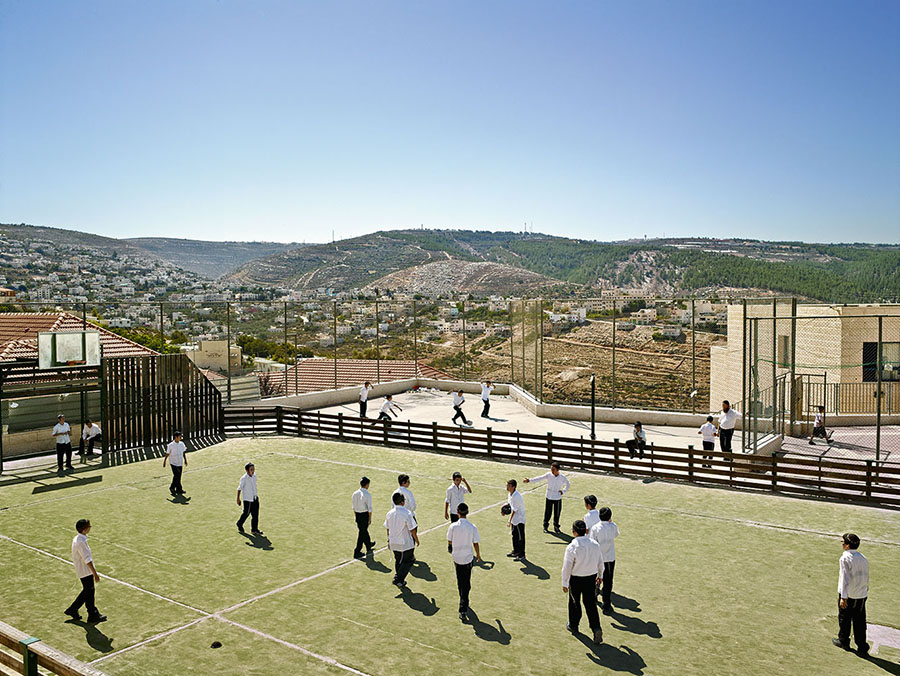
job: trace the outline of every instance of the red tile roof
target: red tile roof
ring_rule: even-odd
[[[54,312],[50,313],[0,313],[0,361],[38,359],[37,338],[39,332],[67,332],[82,331],[82,318],[67,312]],[[87,321],[86,329],[100,331],[102,357],[154,355],[158,353]]]
[[[361,385],[367,380],[373,383],[415,378],[451,379],[450,375],[419,361],[417,370],[415,360],[381,360],[380,365],[374,360],[337,359],[337,387],[344,387]],[[269,390],[270,395],[279,394],[291,395],[333,389],[335,385],[334,360],[325,358],[311,358],[302,360],[296,367],[289,367],[286,372],[272,372],[259,375],[261,387]],[[285,381],[287,386],[286,394],[284,389]]]

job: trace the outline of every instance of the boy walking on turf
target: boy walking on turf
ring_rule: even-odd
[[[65,470],[74,470],[71,463],[72,453],[70,434],[70,426],[65,420],[65,416],[61,414],[57,418],[58,422],[54,427],[52,433],[56,441],[56,448],[58,469],[58,473],[62,473],[64,469],[63,462],[65,458]]]
[[[398,486],[392,495],[392,502],[394,495],[399,494],[403,495],[405,508],[410,511],[415,518],[417,504],[410,488],[410,477],[406,474],[400,474],[398,477]]]
[[[619,530],[616,524],[611,521],[612,512],[609,506],[599,509],[600,522],[592,527],[590,531],[590,538],[599,545],[603,559],[604,570],[602,576],[602,586],[601,595],[604,614],[608,615],[612,613],[611,597],[616,559],[615,545],[614,540],[619,534]]]
[[[578,627],[582,614],[581,605],[584,605],[594,642],[598,644],[602,643],[602,631],[595,598],[595,590],[599,580],[603,575],[604,561],[599,545],[586,535],[585,522],[578,520],[573,523],[572,532],[574,538],[566,548],[562,569],[562,589],[568,596],[568,621],[566,628],[574,634],[578,632]]]
[[[94,564],[91,551],[87,541],[87,536],[91,529],[91,522],[86,519],[79,519],[75,525],[77,534],[73,540],[71,551],[76,574],[82,585],[82,590],[77,599],[63,612],[78,622],[81,618],[78,610],[84,605],[88,613],[87,621],[91,623],[104,622],[107,618],[99,612],[95,604],[95,585],[100,579]]]
[[[818,437],[825,439],[827,443],[831,444],[832,440],[833,430],[830,432],[827,431],[825,425],[825,407],[820,405],[814,419],[814,424],[811,435],[809,439],[809,445],[814,445],[813,438]]]
[[[392,495],[393,508],[386,515],[384,526],[387,530],[388,542],[389,549],[394,553],[395,563],[395,573],[392,583],[402,590],[408,585],[405,580],[415,561],[414,550],[419,543],[417,535],[417,524],[413,515],[404,505],[405,499],[402,493],[396,492]]]
[[[181,483],[183,467],[187,465],[186,452],[186,447],[182,440],[182,432],[176,431],[173,436],[173,441],[168,444],[163,464],[164,468],[168,460],[173,476],[169,489],[172,496],[181,495],[185,493]]]
[[[457,506],[458,512],[458,520],[451,524],[447,532],[448,550],[452,556],[456,573],[459,596],[459,619],[466,622],[469,609],[469,595],[471,587],[471,574],[474,560],[481,562],[479,543],[480,541],[478,529],[466,518],[470,507],[463,501]]]
[[[865,607],[868,593],[869,565],[865,556],[859,552],[860,538],[852,533],[844,533],[842,537],[842,547],[844,551],[839,560],[839,582],[838,586],[839,602],[838,620],[839,624],[839,636],[832,640],[833,644],[846,650],[850,650],[850,633],[852,628],[858,654],[864,657],[868,655],[869,647],[866,638],[866,616]]]
[[[471,494],[471,489],[468,483],[460,472],[454,472],[452,476],[452,484],[446,489],[445,510],[445,520],[449,517],[450,521],[455,523],[459,518],[458,511],[458,507],[464,500],[466,494]]]
[[[465,400],[463,394],[463,390],[458,391],[453,393],[453,407],[455,411],[452,421],[455,425],[458,418],[461,417],[464,425],[471,425],[470,421],[467,420],[462,410],[462,406]]]
[[[252,462],[245,465],[245,474],[241,477],[237,491],[237,505],[243,507],[242,514],[236,524],[239,531],[244,534],[243,525],[249,515],[251,518],[251,534],[262,536],[263,532],[258,528],[259,514],[259,500],[257,486],[257,477],[255,473],[255,467]]]
[[[372,552],[375,542],[371,540],[368,532],[368,528],[371,523],[372,511],[372,499],[368,489],[370,481],[367,477],[363,476],[360,481],[360,488],[352,494],[352,508],[354,512],[355,521],[358,529],[358,536],[355,549],[353,554],[354,558],[362,558],[362,548],[364,544],[368,554]]]
[[[570,487],[569,479],[560,473],[560,463],[553,460],[549,472],[537,477],[524,479],[524,483],[547,481],[545,507],[543,525],[544,532],[549,532],[549,523],[552,512],[555,532],[561,534],[560,523],[561,509],[563,497]]]
[[[490,395],[494,388],[492,381],[484,381],[481,385],[481,396],[483,403],[483,410],[480,417],[489,418],[490,402]]]
[[[714,440],[717,435],[715,426],[713,424],[713,416],[707,416],[707,421],[702,425],[698,431],[698,434],[702,435],[702,446],[704,451],[713,451],[715,448],[715,444]],[[704,460],[712,460],[712,456],[708,455],[703,455]],[[711,464],[703,464],[702,467],[706,468],[710,468]]]
[[[513,558],[514,561],[520,561],[525,559],[525,526],[526,518],[524,500],[522,496],[517,490],[517,483],[515,479],[510,479],[507,483],[507,490],[509,494],[507,500],[507,504],[510,510],[507,525],[511,529],[512,539],[512,550],[507,556]]]
[[[367,408],[367,401],[369,390],[374,389],[370,381],[365,381],[364,385],[361,387],[358,400],[359,404],[360,418],[366,418]]]

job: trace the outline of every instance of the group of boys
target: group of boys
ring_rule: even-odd
[[[57,422],[52,431],[52,436],[55,438],[58,474],[73,470],[72,461],[71,428],[64,415],[60,413],[57,417]],[[79,450],[79,454],[83,456],[94,456],[94,446],[99,441],[101,434],[101,428],[88,417],[83,426]]]
[[[452,391],[452,404],[454,411],[452,421],[455,425],[460,417],[464,425],[471,426],[472,422],[467,419],[462,409],[465,399],[463,390]],[[396,418],[396,411],[402,411],[402,407],[393,402],[393,396],[389,394],[384,397],[377,420],[383,420],[389,423],[392,415]],[[371,390],[375,389],[370,381],[366,381],[360,388],[358,399],[360,418],[367,418],[368,398]],[[490,403],[490,396],[496,386],[490,381],[483,381],[481,385],[481,396],[483,405],[481,417],[489,419]]]

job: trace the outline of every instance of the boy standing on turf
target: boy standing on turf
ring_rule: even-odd
[[[460,599],[459,608],[459,620],[466,621],[469,608],[469,594],[471,587],[471,574],[474,560],[482,562],[479,545],[480,540],[478,530],[467,518],[470,507],[463,501],[457,506],[458,512],[458,520],[451,524],[447,532],[448,550],[452,555],[456,572],[458,590]]]
[[[489,418],[490,400],[490,395],[494,387],[491,381],[484,381],[481,385],[481,396],[483,403],[483,410],[480,417]]]
[[[704,451],[712,451],[715,447],[716,428],[713,424],[713,416],[707,416],[707,421],[702,425],[698,431],[698,434],[702,435],[702,445]],[[712,460],[712,456],[708,455],[703,455],[704,460]],[[704,464],[701,466],[708,469],[712,466],[708,464]]]
[[[512,540],[512,550],[507,556],[513,558],[514,561],[520,561],[525,559],[525,524],[526,518],[524,500],[522,496],[517,490],[517,483],[515,479],[510,479],[507,483],[507,490],[509,494],[507,500],[510,510],[507,526],[511,528]]]
[[[869,563],[865,556],[858,551],[861,540],[855,533],[844,533],[842,537],[842,547],[844,551],[839,560],[839,582],[838,586],[839,602],[838,620],[839,624],[839,636],[832,640],[833,644],[846,650],[850,650],[850,635],[852,627],[858,654],[863,657],[868,656],[869,648],[866,637],[866,616],[865,607],[868,595]]]
[[[600,518],[599,513],[596,508],[597,502],[597,497],[591,494],[584,497],[585,508],[588,510],[583,519],[589,532],[594,525],[600,522]]]
[[[573,523],[572,532],[574,538],[566,548],[562,569],[562,591],[568,594],[568,621],[566,628],[574,634],[578,632],[578,625],[582,616],[581,605],[584,605],[594,642],[598,644],[602,643],[602,631],[595,598],[595,591],[599,579],[604,573],[604,561],[599,545],[586,535],[586,529],[584,521],[578,520]]]
[[[86,519],[79,519],[75,525],[77,534],[73,540],[71,549],[75,572],[82,585],[82,590],[77,598],[64,612],[76,621],[80,621],[79,609],[84,605],[88,613],[87,621],[91,623],[104,622],[107,618],[99,612],[95,604],[95,584],[100,579],[93,562],[92,553],[87,541],[87,536],[91,529],[91,522]]]
[[[543,525],[544,532],[549,532],[549,521],[552,513],[556,533],[561,533],[560,524],[561,509],[563,497],[570,487],[569,479],[560,473],[560,465],[558,461],[553,461],[549,472],[537,477],[524,479],[524,483],[537,482],[547,480],[545,507]]]
[[[455,411],[452,421],[455,425],[458,418],[461,417],[464,425],[471,425],[470,421],[467,420],[461,408],[465,400],[463,394],[463,390],[459,390],[453,393],[453,407]]]
[[[65,420],[65,416],[61,414],[57,418],[58,422],[54,427],[52,433],[56,441],[56,449],[57,455],[58,473],[62,473],[64,469],[63,461],[65,457],[65,469],[69,470],[73,470],[71,462],[72,452],[70,436],[70,426]]]
[[[358,530],[358,536],[355,549],[353,554],[354,558],[362,558],[362,548],[364,544],[367,550],[367,554],[372,552],[375,542],[371,540],[368,532],[368,528],[371,523],[372,511],[372,499],[368,489],[370,481],[367,477],[363,476],[360,481],[360,488],[352,494],[352,508],[354,512],[355,520]]]
[[[619,530],[616,524],[611,521],[612,512],[609,506],[599,509],[600,522],[592,527],[590,531],[590,537],[600,546],[604,568],[602,576],[602,589],[601,594],[604,614],[608,615],[612,614],[611,597],[616,557],[614,540],[619,534]]]
[[[237,491],[237,505],[243,507],[242,514],[236,524],[239,531],[244,534],[243,525],[249,515],[251,518],[251,534],[262,536],[263,532],[259,530],[258,526],[259,514],[259,500],[257,486],[257,477],[255,474],[255,467],[253,463],[247,463],[245,466],[245,474],[241,477]]]
[[[176,431],[173,436],[173,441],[168,444],[163,464],[164,468],[168,460],[173,476],[169,489],[172,496],[180,495],[185,493],[181,483],[181,479],[183,468],[187,463],[186,454],[186,447],[182,440],[182,435],[180,431]]]
[[[452,478],[452,483],[447,489],[445,503],[445,521],[448,517],[454,523],[460,518],[457,511],[458,507],[464,500],[464,496],[472,492],[468,483],[459,471],[453,473]]]
[[[417,524],[413,515],[404,505],[405,499],[403,493],[395,492],[392,496],[393,507],[386,516],[384,526],[387,530],[388,542],[389,549],[394,552],[395,564],[395,574],[391,583],[402,589],[407,586],[406,578],[415,561],[414,550],[419,543],[417,535]]]
[[[358,400],[359,404],[360,418],[366,418],[367,406],[367,399],[369,392],[373,387],[370,381],[365,381],[364,385],[361,387]]]
[[[398,487],[392,495],[392,502],[393,500],[393,496],[399,493],[403,495],[404,499],[404,505],[407,510],[411,512],[414,517],[416,513],[416,502],[412,492],[409,487],[410,485],[410,477],[406,474],[400,474],[398,477]]]

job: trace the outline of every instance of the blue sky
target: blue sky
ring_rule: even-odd
[[[678,0],[618,2],[363,2],[233,1],[77,2],[44,0],[0,3],[0,221],[72,228],[116,237],[149,236],[318,242],[404,226],[517,230],[527,221],[539,232],[603,240],[648,236],[729,236],[816,241],[900,242],[900,2]]]

